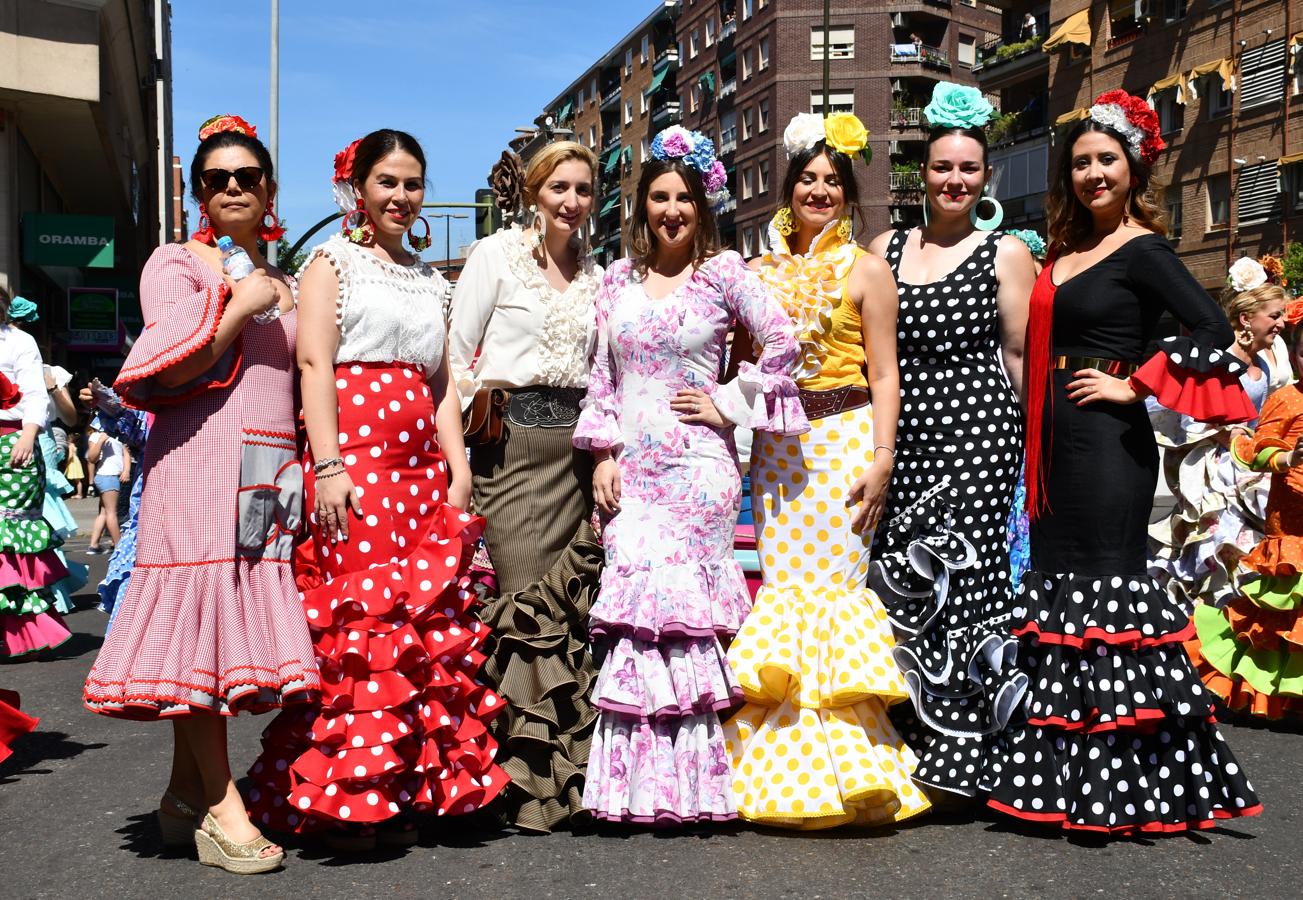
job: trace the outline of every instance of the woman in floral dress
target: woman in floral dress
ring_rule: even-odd
[[[599,819],[652,824],[728,820],[737,816],[718,712],[739,700],[741,691],[727,664],[720,639],[737,631],[752,604],[740,568],[731,556],[733,532],[740,502],[740,477],[731,429],[734,424],[789,435],[809,430],[788,370],[799,352],[787,316],[735,252],[720,252],[708,193],[720,198],[726,177],[709,139],[674,126],[656,138],[639,184],[631,235],[634,257],[612,265],[597,298],[598,348],[575,444],[595,452],[594,493],[599,508],[610,518],[604,533],[606,564],[592,618],[592,632],[608,641],[593,700],[599,711],[583,802]],[[757,364],[743,364],[735,381],[718,383],[727,335],[736,317],[764,347]]]

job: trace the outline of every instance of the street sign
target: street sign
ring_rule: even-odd
[[[89,350],[118,349],[121,343],[118,321],[118,291],[113,288],[87,287],[70,287],[68,291],[68,350]]]

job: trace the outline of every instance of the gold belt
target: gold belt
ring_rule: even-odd
[[[1129,376],[1138,370],[1138,366],[1132,363],[1117,360],[1095,357],[1067,356],[1055,356],[1052,368],[1060,370],[1074,371],[1084,369],[1095,369],[1112,376]]]

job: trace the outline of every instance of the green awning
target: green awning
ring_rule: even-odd
[[[632,161],[632,147],[626,147],[621,150],[620,157],[625,164],[630,164]]]
[[[623,149],[618,147],[611,150],[607,158],[603,168],[604,172],[609,173],[614,170],[620,158],[623,154]]]
[[[669,70],[668,63],[654,71],[653,78],[649,87],[645,93],[648,96],[655,94],[661,87]]]
[[[568,120],[573,106],[573,98],[568,98],[557,114],[556,121],[560,123]]]
[[[707,92],[714,93],[716,85],[716,77],[714,71],[709,71],[702,74],[699,79],[699,83]]]
[[[604,216],[617,207],[621,198],[617,195],[605,201],[599,212],[599,216]]]

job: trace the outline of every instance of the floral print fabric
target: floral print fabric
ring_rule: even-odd
[[[660,824],[729,819],[737,816],[718,712],[740,699],[740,689],[727,664],[719,638],[735,634],[751,605],[742,572],[732,557],[733,532],[740,501],[740,476],[731,430],[681,422],[668,403],[679,390],[692,386],[711,394],[722,414],[736,424],[776,433],[799,434],[809,429],[789,372],[799,352],[788,317],[735,252],[726,252],[706,262],[682,285],[659,300],[648,295],[630,260],[618,262],[606,275],[597,299],[598,347],[585,404],[574,438],[578,448],[612,448],[620,468],[621,510],[604,529],[606,566],[592,616],[592,632],[607,639],[607,654],[593,697],[599,712],[583,802],[600,819]],[[735,317],[764,348],[755,367],[728,384],[718,383],[727,337]]]

